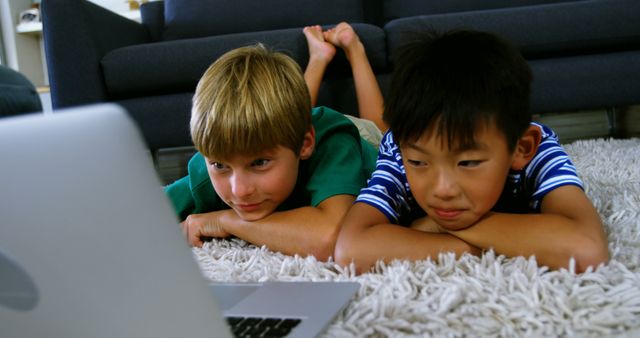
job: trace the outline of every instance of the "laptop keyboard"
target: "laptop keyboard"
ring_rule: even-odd
[[[244,317],[227,317],[226,319],[234,336],[239,338],[260,337],[271,338],[280,337],[284,337],[290,333],[292,329],[296,327],[301,321],[301,319],[283,318],[266,318]]]

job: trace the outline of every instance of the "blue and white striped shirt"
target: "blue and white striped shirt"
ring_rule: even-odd
[[[557,135],[549,128],[541,124],[531,123],[541,129],[542,137],[541,142],[533,159],[521,170],[511,170],[508,176],[501,196],[492,210],[499,212],[514,213],[540,213],[540,205],[543,197],[552,190],[565,185],[573,185],[583,188],[582,182],[578,176],[575,167],[565,151],[558,141]],[[383,137],[380,145],[376,167],[369,181],[367,187],[362,189],[356,201],[366,203],[378,209],[394,224],[410,224],[413,220],[426,215],[415,201],[408,184],[400,150],[394,140],[392,133],[388,131]]]

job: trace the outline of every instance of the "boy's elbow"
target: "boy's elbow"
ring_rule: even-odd
[[[329,233],[317,239],[315,245],[309,250],[308,254],[314,256],[317,260],[322,261],[327,261],[334,256],[335,247],[336,247],[337,234],[333,233]]]
[[[576,272],[581,273],[585,271],[590,267],[594,269],[602,264],[606,264],[609,260],[609,254],[606,241],[604,242],[585,237],[582,241],[575,241],[574,244],[572,257],[574,258],[575,262]]]
[[[367,271],[371,269],[371,264],[366,264],[363,260],[364,257],[360,257],[357,249],[350,243],[346,241],[342,240],[338,240],[336,244],[334,255],[335,262],[339,265],[343,267],[348,267],[353,264],[356,273],[360,274]]]
[[[606,264],[609,260],[609,253],[605,246],[598,245],[580,249],[578,253],[574,257],[576,264],[576,272],[583,272],[587,270],[587,268],[592,267],[593,269],[597,268],[600,264]]]
[[[351,264],[354,260],[353,252],[349,248],[349,246],[345,246],[344,241],[338,241],[335,246],[334,255],[335,262],[341,266],[345,267]]]
[[[355,237],[356,238],[352,232],[346,231],[345,231],[344,227],[337,238],[334,251],[334,256],[335,262],[341,266],[346,267],[348,266],[356,260],[357,249],[357,243],[354,242]]]
[[[322,261],[325,262],[329,260],[333,255],[333,246],[325,245],[319,245],[315,248],[313,248],[309,254],[315,257],[318,261]]]

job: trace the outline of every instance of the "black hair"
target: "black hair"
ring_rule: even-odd
[[[446,135],[446,147],[462,149],[472,146],[475,134],[481,124],[495,123],[498,129],[504,133],[510,151],[514,150],[517,141],[528,127],[531,121],[530,104],[530,89],[532,78],[530,67],[515,47],[505,40],[491,33],[468,30],[458,30],[441,33],[432,30],[398,49],[394,59],[394,71],[385,104],[384,117],[399,144],[416,141],[426,132],[435,132],[439,135]]]

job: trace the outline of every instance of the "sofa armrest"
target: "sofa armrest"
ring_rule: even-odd
[[[141,24],[121,16],[85,0],[44,0],[41,5],[42,9],[44,44],[50,81],[52,104],[54,108],[106,101],[107,93],[100,65],[100,61],[104,54],[116,48],[149,42],[150,38],[147,29]]]
[[[42,110],[42,105],[38,94],[34,85],[22,74],[6,66],[0,65],[0,117],[11,116],[26,113],[38,112]]]
[[[152,41],[160,41],[162,38],[162,33],[165,25],[164,20],[164,1],[152,1],[144,3],[140,6],[140,10],[142,21],[149,31]]]

